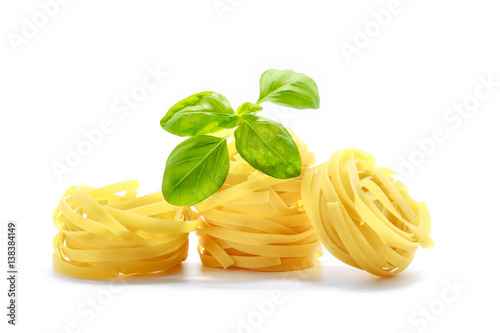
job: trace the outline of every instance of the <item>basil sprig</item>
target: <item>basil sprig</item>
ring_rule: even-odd
[[[260,96],[256,103],[247,102],[239,106],[235,112],[226,98],[219,93],[208,91],[192,95],[171,107],[160,123],[163,129],[175,135],[191,137],[178,145],[171,153],[167,161],[163,178],[162,191],[165,201],[177,206],[189,206],[194,205],[209,197],[222,186],[228,174],[230,165],[227,144],[227,138],[234,133],[236,148],[241,157],[256,169],[272,177],[284,179],[298,177],[301,173],[302,163],[300,153],[293,139],[287,130],[280,123],[255,115],[263,109],[260,103],[267,102],[298,109],[319,109],[319,95],[317,86],[313,80],[307,76],[290,70],[280,70],[270,69],[262,74],[260,81]],[[229,129],[232,130],[222,137],[207,135]]]

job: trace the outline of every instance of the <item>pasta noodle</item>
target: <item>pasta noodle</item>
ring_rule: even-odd
[[[303,177],[301,194],[306,211],[323,245],[337,258],[347,264],[379,276],[390,276],[405,270],[411,262],[419,245],[424,248],[433,246],[433,241],[430,237],[431,225],[428,211],[424,202],[416,203],[409,195],[405,186],[399,181],[392,178],[396,173],[386,168],[377,168],[373,157],[368,153],[354,149],[347,149],[334,153],[328,162],[307,170]]]
[[[53,267],[56,272],[73,277],[92,279],[105,279],[122,277],[137,274],[149,274],[165,272],[186,259],[188,252],[188,234],[197,228],[199,221],[198,217],[189,207],[174,207],[167,203],[159,192],[137,198],[138,181],[125,181],[98,188],[83,186],[73,186],[65,192],[53,214],[53,222],[59,231],[53,240],[54,251],[53,258]]]
[[[229,175],[220,190],[207,199],[195,206],[202,218],[197,233],[199,237],[198,251],[203,264],[210,267],[239,268],[260,271],[284,271],[308,268],[316,265],[321,245],[303,209],[300,191],[301,176],[293,179],[276,179],[256,171],[240,157],[236,150],[234,140],[228,144],[231,163]],[[314,154],[307,151],[307,147],[292,134],[299,147],[302,156],[303,172],[311,165],[315,163]]]

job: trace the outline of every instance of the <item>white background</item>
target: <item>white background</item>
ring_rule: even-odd
[[[242,320],[259,316],[255,302],[267,302],[274,289],[283,293],[282,302],[256,326],[241,332],[443,332],[498,331],[499,292],[497,271],[499,226],[498,195],[500,85],[495,87],[464,119],[447,111],[465,100],[474,105],[476,88],[486,94],[479,77],[500,82],[499,5],[493,0],[458,1],[400,0],[399,10],[382,29],[371,14],[388,8],[390,1],[292,1],[222,0],[232,8],[219,16],[212,0],[180,1],[72,1],[62,5],[43,27],[15,46],[13,35],[21,39],[26,20],[33,22],[34,15],[44,24],[38,1],[2,1],[0,5],[0,134],[1,160],[0,219],[4,238],[8,220],[18,222],[19,246],[18,327],[6,325],[6,280],[1,278],[1,332],[64,332],[67,324],[75,321],[81,332],[236,332]],[[109,283],[76,280],[55,275],[51,267],[51,239],[56,230],[51,223],[51,213],[64,189],[75,184],[99,186],[127,179],[140,179],[143,194],[159,190],[166,157],[180,139],[162,130],[158,122],[171,105],[193,93],[210,89],[224,94],[234,106],[257,99],[259,75],[268,68],[292,69],[315,78],[321,92],[320,110],[292,110],[266,105],[266,113],[290,125],[323,163],[336,150],[353,146],[374,154],[379,165],[401,170],[401,158],[420,162],[405,180],[416,200],[425,200],[431,210],[435,248],[419,251],[411,267],[396,278],[383,280],[342,264],[326,252],[320,268],[304,276],[215,270],[200,266],[194,234],[188,263],[170,276],[127,282],[95,316],[78,314],[77,309],[87,309],[88,298],[108,294]],[[113,122],[113,130],[60,181],[53,169],[54,162],[64,163],[68,146],[73,149],[85,139],[82,131],[94,130],[107,117]],[[146,78],[148,66],[169,73],[129,114],[113,112],[123,94],[129,94]],[[340,45],[352,44],[367,25],[373,36],[350,57],[344,55]],[[440,128],[446,137],[438,143],[427,144],[428,154],[419,153],[416,141],[425,142]],[[446,288],[453,282],[465,288],[454,293]],[[418,312],[430,307],[431,317],[424,319]],[[5,242],[2,238],[1,262],[6,262]]]

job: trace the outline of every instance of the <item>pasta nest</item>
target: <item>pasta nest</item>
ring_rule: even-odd
[[[53,215],[53,222],[59,231],[53,240],[54,251],[53,258],[53,266],[56,272],[73,277],[92,279],[107,279],[135,275],[152,274],[166,272],[187,258],[188,250],[188,234],[197,228],[199,221],[197,214],[187,207],[175,207],[167,203],[159,192],[137,198],[138,181],[126,181],[98,188],[86,186],[73,186],[64,193]]]
[[[241,158],[236,150],[234,141],[229,142],[230,170],[224,184],[214,195],[195,206],[202,219],[196,233],[199,237],[198,251],[203,264],[210,267],[239,268],[260,271],[284,271],[304,269],[315,266],[321,250],[321,244],[304,210],[301,198],[300,187],[302,176],[307,169],[315,163],[314,153],[308,151],[306,145],[291,133],[299,148],[302,159],[302,175],[292,179],[277,179],[257,171]]]
[[[429,213],[424,202],[415,202],[408,193],[408,189],[399,181],[392,178],[395,174],[391,169],[375,167],[375,160],[371,154],[355,149],[346,149],[334,153],[328,162],[307,170],[303,178],[302,187],[302,196],[306,211],[323,245],[336,257],[347,264],[379,276],[390,276],[405,270],[411,262],[418,247],[433,247],[433,241],[430,237],[431,227]]]

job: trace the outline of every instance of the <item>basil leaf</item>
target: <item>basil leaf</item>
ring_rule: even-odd
[[[221,130],[237,126],[239,120],[227,99],[223,96],[215,92],[208,91],[195,94],[179,102],[169,109],[166,115],[162,118],[160,123],[163,129],[173,134],[180,136],[192,136],[203,135],[217,132]]]
[[[263,73],[260,79],[260,95],[257,104],[264,102],[270,102],[275,104],[298,109],[315,109],[319,108],[320,102],[318,89],[316,83],[309,77],[303,74],[295,72],[291,70],[282,70],[270,69]]]
[[[165,200],[171,204],[178,206],[190,206],[198,203],[210,196],[220,188],[226,179],[229,169],[229,157],[226,139],[206,135],[202,135],[187,139],[178,145],[171,153],[167,161],[163,179],[162,192]]]
[[[240,155],[244,159],[254,168],[270,176],[281,179],[292,178],[300,176],[302,167],[301,155],[293,139],[286,129],[281,124],[265,118],[252,115],[243,115],[241,123],[234,133],[236,148]]]
[[[262,110],[263,108],[260,106],[259,105],[248,102],[246,102],[238,107],[236,113],[236,114],[240,116],[244,114],[254,114]]]

